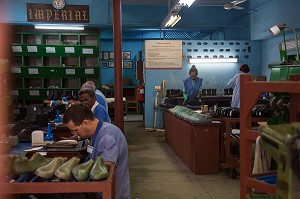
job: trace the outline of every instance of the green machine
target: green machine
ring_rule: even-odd
[[[277,171],[277,186],[276,195],[278,199],[295,199],[299,198],[300,194],[300,123],[295,123],[275,125],[265,125],[260,127],[261,138],[261,147],[266,150],[277,163],[278,166]]]

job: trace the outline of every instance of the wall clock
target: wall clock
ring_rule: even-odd
[[[52,0],[52,4],[55,9],[63,9],[65,6],[65,1],[63,0]]]

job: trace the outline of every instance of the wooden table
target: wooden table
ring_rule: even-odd
[[[53,193],[73,193],[96,192],[101,192],[103,199],[115,199],[115,166],[114,164],[109,167],[109,175],[107,179],[102,181],[97,181],[75,182],[70,181],[66,182],[22,182],[18,183],[0,182],[0,198],[5,198],[5,195],[10,194],[30,194]]]
[[[167,110],[164,110],[164,118],[166,142],[170,145],[173,150],[184,163],[190,168],[193,173],[198,174],[213,174],[219,172],[219,136],[220,122],[214,120],[212,123],[194,124],[188,122],[174,115]]]

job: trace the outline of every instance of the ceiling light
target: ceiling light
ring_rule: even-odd
[[[41,29],[56,30],[84,30],[84,26],[80,26],[64,25],[35,25],[35,29]]]
[[[290,27],[283,23],[275,25],[273,27],[269,28],[270,31],[273,36],[277,36],[281,31],[283,34],[285,50],[283,58],[283,62],[289,61],[287,59],[287,54],[286,49],[287,51],[286,45],[285,34],[284,29],[287,28],[291,29],[293,31],[294,35],[294,40],[297,52],[296,53],[296,62],[298,63],[300,62],[299,57],[299,51],[298,40],[297,33],[294,28]]]
[[[189,58],[189,62],[190,64],[203,63],[232,63],[237,62],[237,58],[191,58],[190,60]]]
[[[181,16],[176,14],[175,15],[171,15],[168,21],[166,22],[165,27],[171,27],[175,26],[175,25],[181,18]]]
[[[178,4],[189,7],[192,5],[195,0],[179,0]]]

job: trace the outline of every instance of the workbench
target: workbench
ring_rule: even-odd
[[[195,175],[202,174],[213,174],[219,172],[219,136],[220,122],[214,121],[211,123],[207,123],[193,124],[174,115],[167,110],[169,109],[164,109],[164,113],[165,135],[166,141],[177,155],[191,170]]]

